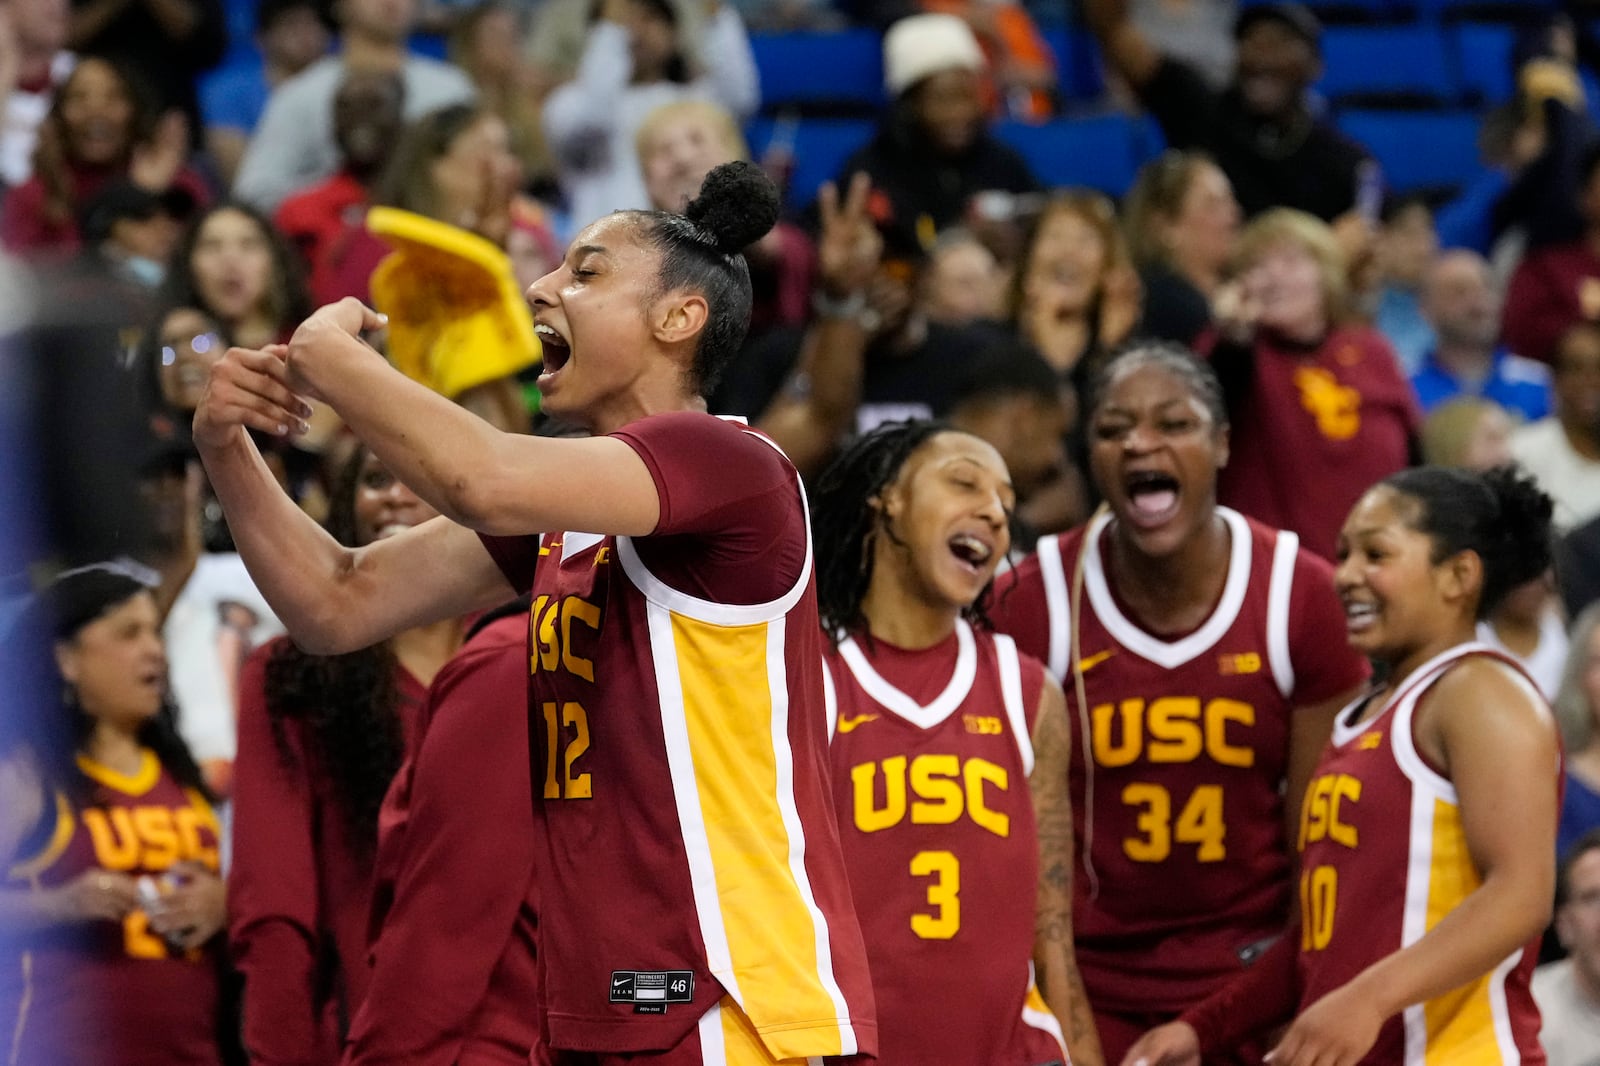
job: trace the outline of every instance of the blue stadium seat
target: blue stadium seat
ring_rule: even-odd
[[[1483,104],[1498,104],[1510,98],[1514,92],[1515,82],[1510,60],[1517,32],[1510,26],[1482,23],[1460,23],[1450,28],[1450,37],[1453,43],[1459,83],[1470,99]]]
[[[1007,121],[996,126],[996,134],[1024,156],[1040,181],[1048,186],[1087,186],[1119,197],[1131,183],[1139,166],[1150,156],[1151,148],[1144,123],[1118,113],[1086,117],[1057,119],[1041,125]]]
[[[1397,192],[1458,187],[1472,180],[1483,168],[1477,144],[1481,116],[1471,111],[1414,112],[1374,111],[1349,111],[1339,116],[1338,125],[1345,133],[1367,147],[1380,162],[1387,185]]]
[[[1393,0],[1301,0],[1326,23],[1338,23],[1365,22],[1384,19],[1391,16],[1391,7]],[[1275,0],[1240,0],[1239,8],[1246,8],[1272,2]]]
[[[1411,0],[1422,19],[1463,19],[1480,20],[1488,18],[1509,21],[1533,21],[1543,14],[1553,12],[1561,7],[1561,0]]]
[[[849,156],[870,140],[876,128],[875,120],[809,118],[792,127],[794,142],[792,150],[793,165],[785,195],[785,206],[792,212],[800,212],[811,206],[822,183],[834,179]],[[763,159],[785,119],[757,118],[746,129],[747,141],[755,159]]]
[[[877,111],[885,101],[881,38],[872,30],[847,30],[836,32],[800,32],[751,36],[751,43],[760,76],[763,109],[770,113],[792,109],[819,115],[865,115]]]
[[[1323,36],[1324,75],[1316,88],[1334,102],[1381,104],[1390,102],[1413,106],[1453,103],[1460,97],[1441,30],[1427,25],[1375,27],[1337,27],[1328,29]]]
[[[1059,93],[1062,100],[1069,102],[1098,101],[1106,91],[1105,70],[1100,51],[1092,35],[1087,30],[1059,23],[1040,25],[1040,31],[1057,64]]]

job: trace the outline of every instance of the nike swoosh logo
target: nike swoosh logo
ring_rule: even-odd
[[[620,978],[618,979],[613,979],[612,983],[612,987],[617,987],[629,983],[633,978]]]
[[[879,719],[877,714],[864,714],[856,717],[842,717],[838,720],[837,731],[842,734],[850,732],[862,724]]]
[[[1090,670],[1115,654],[1116,649],[1109,649],[1081,659],[1078,664],[1078,673],[1086,673]]]

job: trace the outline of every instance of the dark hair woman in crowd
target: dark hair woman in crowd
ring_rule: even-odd
[[[1475,640],[1475,627],[1507,593],[1544,573],[1551,558],[1551,502],[1530,479],[1507,466],[1482,474],[1428,466],[1395,474],[1364,493],[1339,536],[1337,586],[1345,606],[1350,644],[1378,664],[1381,679],[1374,690],[1342,711],[1306,796],[1300,829],[1300,926],[1234,984],[1139,1043],[1125,1061],[1158,1064],[1199,1063],[1247,1036],[1290,1024],[1271,1057],[1278,1066],[1367,1063],[1386,1066],[1422,1060],[1540,1062],[1539,1015],[1528,986],[1551,909],[1561,766],[1556,723],[1535,685],[1512,660]]]
[[[178,188],[200,203],[209,197],[203,181],[185,166],[189,148],[187,130],[180,114],[158,116],[138,78],[116,62],[97,57],[83,57],[57,92],[51,109],[41,125],[32,178],[8,192],[0,209],[0,242],[13,251],[28,253],[71,253],[80,247],[79,215],[99,191],[113,181],[126,179],[156,195]]]
[[[1060,688],[1036,659],[1018,656],[1013,640],[990,633],[983,607],[996,569],[1009,550],[1014,493],[1001,455],[979,438],[929,421],[888,424],[854,441],[822,476],[814,505],[819,612],[832,644],[826,650],[834,802],[878,1003],[879,1060],[887,1065],[942,1061],[1021,1066],[1065,1057],[1087,1066],[1103,1061],[1071,942],[1071,807],[1066,770],[1071,743]],[[928,774],[985,776],[982,795],[969,791],[967,816],[905,818],[907,764],[921,811]]]
[[[156,605],[150,588],[121,571],[99,565],[65,573],[49,587],[32,619],[51,643],[62,703],[27,741],[0,754],[0,853],[8,870],[0,897],[0,951],[7,959],[0,981],[0,1023],[11,1064],[28,1066],[71,1062],[121,1064],[166,1063],[216,1066],[222,1058],[221,932],[225,924],[225,891],[219,872],[219,828],[195,763],[177,733],[166,695],[166,666]]]
[[[196,308],[216,321],[227,344],[256,347],[284,340],[311,309],[297,258],[268,219],[253,207],[236,201],[222,201],[196,216],[186,230],[174,254],[161,299],[163,308]]]
[[[1283,931],[1292,897],[1292,841],[1301,796],[1338,709],[1354,696],[1366,673],[1358,656],[1339,645],[1343,623],[1328,564],[1301,548],[1295,535],[1269,528],[1216,503],[1219,472],[1230,459],[1229,428],[1219,383],[1208,367],[1182,348],[1148,343],[1116,356],[1098,376],[1087,421],[1090,472],[1106,506],[1081,529],[1040,540],[1036,553],[998,581],[994,618],[1023,650],[1042,659],[1067,690],[1075,731],[1069,774],[1077,817],[1074,917],[1076,951],[1104,1047],[1113,1062],[1156,1020],[1169,1020],[1227,981]]]
[[[408,630],[385,642],[338,656],[310,656],[285,639],[264,646],[248,660],[241,681],[239,740],[235,769],[231,928],[235,960],[245,979],[245,1047],[256,1061],[337,1063],[346,1026],[364,998],[368,971],[366,942],[373,860],[380,804],[402,758],[404,742],[429,681],[460,644],[462,626],[454,620]],[[327,531],[341,544],[359,548],[402,532],[436,515],[363,447],[349,458],[332,499]]]

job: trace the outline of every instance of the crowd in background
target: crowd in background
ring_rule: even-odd
[[[1514,101],[1483,116],[1494,186],[1393,195],[1371,154],[1328,122],[1314,94],[1323,28],[1305,7],[1212,0],[1082,0],[1069,10],[985,0],[825,4],[820,0],[336,0],[259,0],[252,43],[228,39],[240,18],[217,0],[0,0],[0,245],[58,305],[81,299],[104,329],[104,364],[139,425],[127,451],[150,522],[119,563],[150,591],[92,587],[73,594],[130,610],[146,659],[171,675],[167,714],[154,727],[126,728],[128,693],[85,681],[75,689],[79,765],[98,766],[136,740],[160,754],[196,825],[150,927],[205,981],[167,977],[149,1001],[185,999],[187,1062],[217,1062],[238,1052],[194,1011],[220,1012],[235,971],[265,987],[293,966],[320,1001],[271,1004],[242,1037],[257,1062],[279,1062],[274,1046],[318,1046],[328,1062],[362,1014],[378,819],[428,686],[466,636],[463,624],[411,630],[370,651],[323,661],[292,648],[237,556],[186,435],[211,365],[228,347],[282,344],[313,307],[353,295],[391,315],[390,336],[372,336],[406,372],[507,430],[573,433],[538,410],[538,342],[517,293],[558,264],[577,229],[616,208],[681,210],[713,165],[753,155],[744,131],[763,106],[750,32],[860,24],[882,28],[887,105],[878,128],[819,197],[747,250],[756,300],[745,348],[709,399],[712,413],[742,416],[769,434],[812,479],[847,440],[889,421],[936,416],[991,442],[1004,458],[1017,493],[1018,559],[1037,537],[1082,525],[1100,502],[1086,474],[1088,387],[1097,368],[1130,340],[1170,340],[1207,358],[1221,380],[1231,436],[1217,499],[1331,559],[1344,515],[1374,481],[1421,462],[1481,470],[1516,461],[1556,500],[1557,567],[1507,598],[1480,635],[1522,662],[1556,709],[1567,748],[1557,918],[1539,988],[1552,1066],[1600,1062],[1600,465],[1600,147],[1583,5],[1519,20]],[[990,129],[996,119],[1042,120],[1060,109],[1063,94],[1039,25],[1070,16],[1091,33],[1109,78],[1106,106],[1148,112],[1168,144],[1118,199],[1032,167]],[[358,546],[416,524],[433,513],[319,409],[294,442],[261,440],[278,479],[343,543]],[[63,921],[137,913],[139,879],[83,876],[62,900]],[[307,713],[305,691],[333,692],[342,716]],[[0,837],[0,855],[31,856],[49,844]],[[231,47],[258,57],[211,74]]]

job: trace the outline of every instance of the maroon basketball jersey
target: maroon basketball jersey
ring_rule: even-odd
[[[1231,554],[1222,593],[1210,616],[1195,631],[1173,640],[1156,637],[1131,620],[1113,593],[1103,557],[1107,515],[1072,533],[1042,539],[1037,553],[1000,581],[993,612],[997,625],[1062,679],[1076,733],[1070,771],[1079,856],[1075,879],[1074,926],[1077,957],[1090,998],[1099,1011],[1148,1014],[1180,1011],[1200,999],[1285,929],[1291,900],[1290,867],[1281,789],[1287,769],[1291,708],[1348,692],[1364,676],[1365,666],[1348,647],[1328,565],[1300,550],[1294,534],[1273,531],[1219,507],[1231,535]],[[1082,553],[1082,589],[1075,605],[1071,584]],[[1080,708],[1076,689],[1080,677],[1087,700]]]
[[[1300,826],[1302,927],[1299,963],[1302,1009],[1349,981],[1378,960],[1415,943],[1483,883],[1468,851],[1456,789],[1417,751],[1412,725],[1418,702],[1451,667],[1469,656],[1489,656],[1507,664],[1533,699],[1542,701],[1536,688],[1513,662],[1484,644],[1464,644],[1448,650],[1417,669],[1371,720],[1354,723],[1360,704],[1343,713],[1305,797]],[[1389,1019],[1363,1063],[1461,1063],[1538,1066],[1547,1060],[1538,1040],[1540,1018],[1529,987],[1539,950],[1538,937],[1479,979]],[[1560,788],[1560,766],[1552,765],[1550,778],[1526,782],[1527,788]]]
[[[670,416],[689,437],[646,453],[665,501],[685,476],[716,482],[694,450],[708,440],[727,464],[753,460],[781,468],[780,520],[765,533],[800,537],[804,556],[787,590],[770,602],[712,602],[671,586],[662,576],[677,559],[695,557],[720,588],[757,579],[716,563],[728,526],[757,505],[721,508],[690,536],[678,535],[663,503],[663,527],[646,539],[570,533],[484,541],[512,582],[531,575],[530,712],[540,993],[546,1043],[555,1048],[618,1053],[676,1046],[726,993],[742,1008],[775,1059],[851,1054],[875,1048],[870,983],[827,789],[821,648],[804,501],[797,475],[771,443],[746,429],[705,416]]]
[[[848,639],[827,653],[834,804],[868,955],[878,1009],[880,1061],[889,1066],[952,1063],[1028,1066],[1067,1060],[1060,1028],[1035,989],[1032,972],[1038,848],[1028,776],[1033,766],[1032,729],[1043,673],[1039,662],[1020,658],[1010,638],[977,633],[960,621],[955,635],[934,648],[909,653],[877,641]]]
[[[216,948],[179,953],[150,929],[146,912],[137,909],[121,922],[102,921],[35,934],[6,945],[8,975],[0,983],[0,1010],[4,1010],[6,1047],[17,1049],[16,1066],[93,1063],[97,1066],[217,1066],[220,972]],[[49,814],[54,827],[43,849],[8,870],[8,887],[25,890],[59,886],[90,870],[103,869],[143,879],[159,892],[161,879],[179,862],[196,862],[216,872],[219,868],[217,819],[203,796],[179,784],[147,749],[140,771],[130,777],[79,756],[79,767],[94,783],[89,805],[78,811],[59,793]]]

